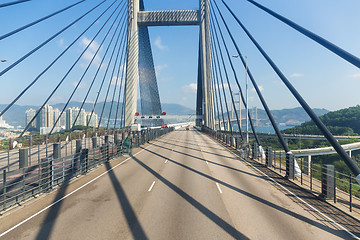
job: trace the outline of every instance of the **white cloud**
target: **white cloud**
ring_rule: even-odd
[[[197,83],[191,83],[187,85],[184,85],[182,88],[182,89],[184,93],[196,94],[197,92]]]
[[[349,77],[351,78],[358,79],[360,78],[360,73],[355,73],[353,75],[352,73]]]
[[[164,65],[159,65],[155,66],[155,70],[156,76],[159,76],[161,71],[164,69],[165,69],[169,66],[166,64],[162,64]]]
[[[83,82],[82,81],[78,87],[79,89],[86,88],[86,84]],[[78,82],[73,82],[72,84],[74,88],[77,86]]]
[[[261,93],[262,92],[264,91],[264,87],[261,85],[258,86],[258,87]],[[256,92],[255,88],[253,88],[249,91],[253,92]]]
[[[298,73],[294,73],[290,75],[290,78],[294,78],[303,77],[304,75],[305,74]]]
[[[58,43],[59,47],[63,48],[67,48],[68,47],[65,43],[65,42],[64,38],[62,38],[58,40]]]
[[[169,48],[168,47],[164,45],[163,44],[161,39],[159,35],[155,40],[154,44],[157,48],[161,50],[165,50]]]
[[[92,51],[88,50],[83,54],[82,58],[88,61],[92,61],[90,60],[94,57],[94,53]]]
[[[95,40],[93,41],[92,42],[88,49],[94,52],[96,52],[96,51],[99,47],[99,45]],[[87,37],[85,37],[81,39],[81,44],[86,47],[87,46],[90,44],[91,40],[86,38]]]
[[[92,41],[90,40],[85,37],[81,39],[80,45],[85,48],[90,44],[90,45],[86,51],[82,56],[82,59],[88,62],[90,62],[94,56],[99,47],[99,45],[96,41],[90,42]],[[93,61],[93,65],[94,64],[98,66],[100,65],[101,59],[98,52]],[[82,68],[83,67],[88,64],[81,64]],[[91,44],[89,43],[91,42]]]

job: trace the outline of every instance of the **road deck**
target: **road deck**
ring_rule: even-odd
[[[56,191],[24,204],[0,218],[0,234],[26,219],[28,220],[3,236],[3,239],[327,239],[353,239],[342,227],[360,236],[360,223],[330,205],[319,200],[309,193],[303,192],[293,184],[251,160],[243,161],[223,146],[208,136],[197,131],[178,130],[170,133],[137,150],[132,158],[119,158],[60,188]],[[293,195],[286,189],[296,194],[299,198]],[[55,202],[50,208],[42,210]]]

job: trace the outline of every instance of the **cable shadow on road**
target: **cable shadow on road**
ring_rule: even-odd
[[[252,159],[245,160],[270,177],[274,179],[281,185],[301,199],[306,199],[307,203],[314,207],[321,212],[329,217],[336,220],[337,223],[348,228],[352,232],[355,234],[360,235],[360,225],[358,220],[349,215],[332,205],[325,201],[321,200],[310,191],[307,190],[288,180],[274,172],[270,169]],[[305,204],[293,195],[289,194],[289,192],[272,181],[268,180],[269,183],[289,197],[294,202],[303,208],[315,217],[320,220],[328,223],[335,227],[336,225],[323,216]]]
[[[265,177],[254,174],[253,174],[228,166],[218,163],[198,157],[182,152],[162,146],[158,145],[155,143],[154,143],[151,145],[164,149],[180,154],[190,157],[194,159],[199,160],[205,162],[207,161],[209,163],[222,167],[238,172],[240,172],[244,174],[249,175],[253,177],[264,179]],[[232,158],[225,156],[221,156],[224,157],[234,160],[238,160],[239,159]],[[155,154],[155,155],[157,154],[149,150],[146,150]],[[210,152],[209,154],[211,154]],[[161,157],[163,157],[162,155]]]
[[[127,221],[127,223],[134,239],[148,239],[131,205],[126,195],[126,194],[117,178],[112,170],[109,162],[105,162],[106,169],[108,170],[108,174],[112,183],[113,187],[115,191],[120,204]]]
[[[210,152],[206,151],[202,151],[198,149],[194,148],[188,147],[183,146],[169,143],[168,142],[158,141],[159,142],[169,145],[175,146],[191,150],[199,152],[202,152],[207,154],[214,155],[220,157],[225,157],[229,159],[237,160],[237,158],[235,157],[231,157],[224,155]],[[158,146],[156,147],[161,147],[169,150],[173,150],[174,149],[164,147],[154,143],[153,145]]]
[[[205,153],[218,156],[220,157],[224,157],[232,159],[236,159],[238,158],[234,158],[220,154],[216,153],[214,153],[206,151],[202,151],[198,149],[189,147],[188,146],[184,146],[172,143],[171,143],[164,141],[159,140],[158,142],[164,143],[170,145],[179,147],[188,149],[196,151]],[[214,150],[214,148],[210,148],[213,150]],[[158,146],[160,145],[155,145]],[[188,141],[187,143],[189,143]],[[219,150],[218,148],[217,150]]]
[[[153,175],[163,183],[179,195],[190,204],[200,211],[203,214],[207,217],[231,236],[235,239],[250,239],[244,235],[232,226],[217,215],[211,211],[195,199],[175,185],[148,166],[135,157],[133,156],[133,160]]]
[[[243,195],[268,206],[281,212],[285,214],[307,223],[313,226],[325,231],[342,238],[350,236],[342,230],[337,230],[330,228],[330,227],[301,215],[292,211],[282,207],[264,199],[236,187],[220,180],[201,172],[197,170],[180,163],[174,160],[167,158],[167,157],[147,149],[144,150],[169,161],[177,165],[182,167],[210,180],[218,183]],[[141,163],[137,159],[133,159],[137,162],[144,167],[144,165],[148,168],[145,164]],[[156,176],[161,176],[156,173]]]
[[[250,167],[254,167],[258,169],[273,179],[281,185],[301,199],[306,199],[307,203],[314,207],[322,213],[333,219],[336,219],[337,223],[348,228],[347,230],[349,230],[356,235],[360,235],[360,227],[359,220],[351,216],[327,202],[322,200],[312,192],[286,179],[281,175],[275,172],[269,168],[257,161],[252,159],[246,159],[246,161],[241,160]],[[338,229],[338,226],[322,215],[304,203],[274,182],[268,178],[264,178],[268,182],[291,199],[294,202],[300,206],[320,221],[325,222],[334,227]],[[239,154],[238,150],[219,142],[223,147],[227,149],[231,152],[235,154]]]
[[[169,140],[174,142],[183,143],[189,144],[189,142],[187,141],[179,141],[178,139],[174,138],[167,137],[167,138],[163,140]],[[193,140],[193,143],[197,143],[197,145],[201,147],[207,148],[211,148],[209,146],[199,145],[198,144],[199,143],[204,143],[202,142],[198,142],[200,141]],[[225,150],[221,148],[220,148],[216,148],[219,150]],[[211,149],[214,149],[212,146]]]

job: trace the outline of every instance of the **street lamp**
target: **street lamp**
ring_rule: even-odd
[[[249,122],[248,116],[249,114],[248,113],[249,109],[248,111],[248,104],[249,106],[248,101],[248,73],[247,60],[247,56],[245,56],[246,66],[246,142],[248,145],[249,141],[249,136],[248,131],[249,133],[248,128],[249,127],[248,120]],[[238,55],[234,55],[231,57],[237,58],[240,56]],[[240,110],[241,112],[241,109]]]

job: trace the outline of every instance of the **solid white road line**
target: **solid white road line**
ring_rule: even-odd
[[[221,195],[222,193],[222,191],[218,183],[216,183],[218,189],[220,193]]]
[[[155,183],[155,181],[153,181],[153,182],[148,190],[149,193],[152,189]]]
[[[95,181],[106,174],[114,169],[130,160],[133,157],[128,157],[128,158],[121,162],[116,165],[110,169],[96,177],[88,182],[84,184],[58,200],[39,211],[9,229],[0,234],[0,238],[8,233],[22,225],[38,215],[67,198],[86,186]],[[150,145],[135,154],[132,156],[135,156],[139,154],[151,146],[153,145]]]
[[[249,165],[254,169],[266,177],[277,185],[279,186],[291,195],[293,196],[310,208],[328,220],[338,227],[343,230],[354,238],[360,240],[360,238],[332,219],[314,207],[302,199],[282,185],[272,178],[265,173],[260,170],[254,166],[249,162],[244,159],[243,159],[238,155],[233,152],[232,152],[225,147],[224,147],[227,151],[236,156],[240,159],[245,162]]]

